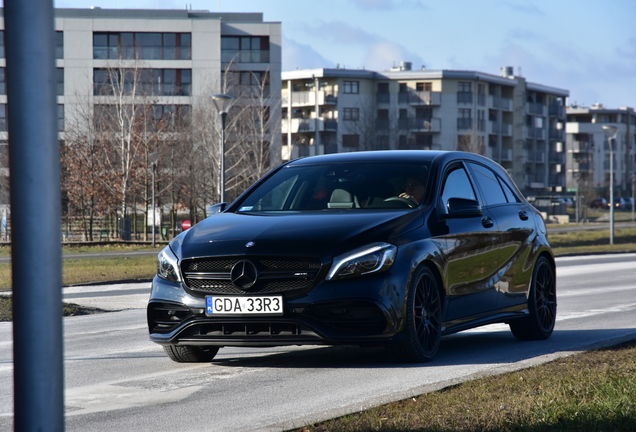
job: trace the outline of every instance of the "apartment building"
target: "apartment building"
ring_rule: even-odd
[[[513,74],[512,68],[503,68],[500,75],[458,70],[413,70],[411,63],[404,62],[399,66],[385,72],[336,68],[286,71],[282,73],[282,160],[318,154],[377,149],[419,149],[464,150],[483,154],[497,161],[509,171],[519,186],[528,194],[565,191],[565,106],[569,91],[529,82],[524,78]]]
[[[636,155],[634,151],[634,145],[636,141],[636,113],[633,108],[625,107],[613,109],[607,108],[600,104],[596,104],[589,107],[573,106],[567,107],[566,141],[567,165],[566,181],[567,189],[572,192],[582,190],[588,194],[593,194],[590,199],[597,197],[608,197],[610,173],[610,145],[602,126],[609,125],[618,127],[618,131],[613,148],[614,162],[614,180],[615,196],[620,197],[631,196],[636,180]]]
[[[209,98],[211,94],[222,92],[222,73],[232,70],[239,85],[266,85],[269,93],[270,115],[279,116],[281,76],[281,24],[277,22],[264,22],[262,13],[215,13],[191,10],[147,10],[91,8],[87,9],[56,9],[55,14],[58,111],[58,128],[63,139],[65,129],[81,105],[87,102],[94,105],[108,103],[105,87],[114,85],[106,70],[116,67],[138,67],[145,71],[143,86],[156,103],[156,115],[175,112],[188,112],[197,99]],[[0,141],[0,151],[6,154],[7,143],[4,23],[2,18],[0,25]],[[275,134],[270,144],[273,164],[280,162],[280,134]]]

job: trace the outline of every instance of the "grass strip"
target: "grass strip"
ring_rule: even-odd
[[[424,431],[447,432],[502,431],[570,431],[574,432],[603,431],[636,431],[636,340],[615,347],[582,353],[516,372],[474,380],[436,392],[382,406],[322,423],[301,428],[297,432]]]
[[[156,272],[156,256],[150,255],[148,256],[117,257],[99,258],[69,259],[63,261],[63,282],[65,286],[72,285],[99,282],[109,282],[125,280],[147,280],[152,278]],[[11,290],[11,265],[7,263],[0,263],[0,292],[3,291]]]

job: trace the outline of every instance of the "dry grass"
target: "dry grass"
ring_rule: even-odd
[[[636,431],[636,341],[607,349],[583,353],[517,372],[475,380],[436,392],[314,425],[297,430],[306,432],[411,431],[462,432],[485,431],[569,431],[576,432],[599,431]]]
[[[127,280],[148,280],[152,278],[156,271],[156,256],[150,255],[148,256],[118,257],[100,258],[68,259],[63,261],[63,280],[65,286],[78,284],[98,282],[109,282]],[[11,265],[6,263],[0,263],[0,291],[6,291],[11,289]]]

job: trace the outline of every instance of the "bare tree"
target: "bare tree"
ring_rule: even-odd
[[[143,132],[147,129],[144,125],[144,113],[150,102],[145,96],[142,86],[142,75],[144,71],[137,61],[127,62],[120,60],[116,67],[110,67],[96,74],[96,94],[104,97],[105,104],[94,105],[94,122],[97,138],[103,142],[105,167],[109,174],[109,181],[106,185],[118,199],[120,216],[126,219],[131,193],[131,185],[135,174],[140,168],[140,160],[139,155],[144,151]]]
[[[247,83],[242,83],[235,87],[239,95],[238,103],[234,105],[231,141],[226,157],[229,162],[227,191],[234,199],[255,181],[271,169],[271,146],[275,135],[280,133],[280,123],[272,120],[278,117],[272,115],[272,110],[280,111],[280,101],[273,99],[269,91],[269,72],[264,72],[257,73],[249,72]]]

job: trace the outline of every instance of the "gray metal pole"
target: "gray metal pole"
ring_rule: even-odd
[[[614,150],[615,138],[609,138],[608,141],[610,148],[610,169],[609,188],[610,200],[609,225],[610,223],[609,232],[609,244],[612,245],[614,244],[614,186]]]
[[[5,40],[7,68],[8,128],[9,136],[12,234],[13,344],[14,360],[14,427],[16,431],[64,431],[64,392],[63,363],[61,221],[60,155],[57,134],[54,45],[54,9],[52,0],[6,0],[4,4]]]
[[[156,239],[155,235],[156,225],[156,217],[155,194],[155,182],[156,166],[156,162],[152,162],[152,209],[153,213],[152,238],[152,246],[155,247],[156,245]]]
[[[227,112],[221,112],[221,118],[222,122],[221,131],[221,144],[220,167],[220,202],[222,203],[226,202],[225,199],[226,182],[225,163],[225,149],[226,145],[225,140],[226,140],[225,136],[226,122]]]

